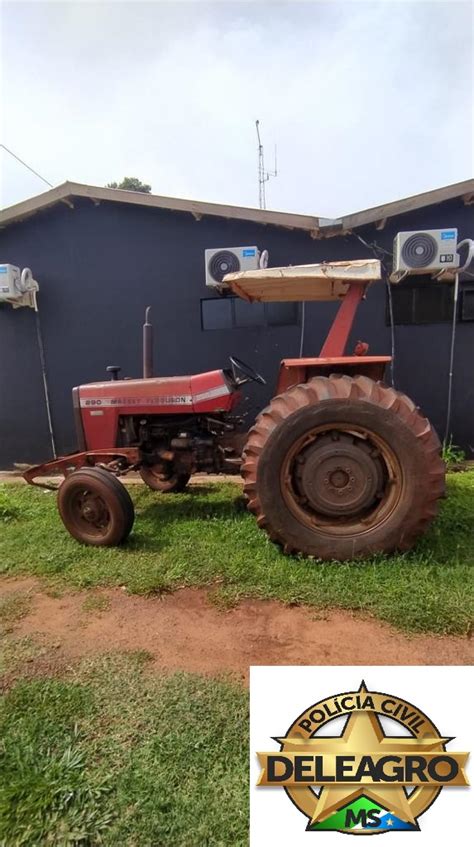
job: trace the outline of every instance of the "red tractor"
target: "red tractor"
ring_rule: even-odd
[[[109,366],[110,380],[73,388],[73,401],[78,437],[78,452],[28,469],[24,476],[33,485],[36,477],[62,473],[65,477],[58,491],[58,510],[67,529],[79,541],[94,545],[116,545],[127,539],[134,521],[133,502],[118,477],[137,469],[148,486],[160,492],[183,491],[192,473],[242,473],[249,510],[255,514],[259,526],[288,553],[298,553],[326,560],[339,560],[410,548],[436,515],[438,499],[444,494],[445,467],[440,455],[440,442],[427,419],[409,398],[382,382],[390,356],[367,356],[368,344],[359,343],[354,355],[344,356],[357,308],[369,284],[380,279],[380,264],[376,259],[284,268],[270,268],[226,275],[224,282],[235,294],[250,301],[342,301],[318,358],[285,359],[281,362],[274,397],[248,433],[242,432],[242,422],[236,414],[243,384],[251,381],[264,384],[262,375],[232,355],[229,367],[191,376],[161,378],[151,377],[151,328],[147,318],[144,329],[144,378],[118,380],[119,367]]]

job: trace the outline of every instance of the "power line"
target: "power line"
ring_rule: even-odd
[[[14,153],[2,143],[0,143],[0,147],[2,148],[14,158],[45,183],[50,187],[53,188],[53,184],[48,181],[35,170]]]

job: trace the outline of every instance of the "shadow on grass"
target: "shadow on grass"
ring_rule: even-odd
[[[155,521],[161,525],[172,524],[186,520],[200,520],[204,521],[215,518],[237,518],[247,514],[246,508],[242,504],[240,495],[233,500],[223,496],[219,499],[210,499],[205,493],[200,494],[162,495],[157,500],[142,507],[138,503],[136,511],[139,521]]]
[[[204,531],[206,523],[221,520],[226,522],[226,530],[229,534],[244,522],[255,520],[246,510],[246,502],[241,491],[221,490],[217,492],[215,487],[205,486],[177,495],[157,495],[153,502],[140,496],[137,503],[137,517],[134,533],[126,547],[131,551],[150,550],[157,551],[175,544],[175,538],[166,538],[166,529],[183,524],[201,523]],[[461,480],[451,482],[448,499],[442,502],[439,515],[426,534],[420,537],[415,547],[407,553],[398,554],[398,558],[415,567],[422,560],[425,565],[452,567],[471,561],[474,557],[474,492],[467,491]],[[369,559],[355,559],[344,564],[359,566],[375,561],[391,563],[392,555],[379,554]],[[301,563],[301,556],[284,557]],[[257,533],[262,540],[266,537],[264,533]],[[310,560],[313,566],[317,562]],[[328,563],[333,567],[336,563]]]
[[[150,501],[150,492],[143,491],[134,496],[136,517],[133,532],[121,549],[128,554],[138,557],[142,553],[160,553],[176,546],[182,540],[176,536],[181,526],[186,533],[186,526],[193,535],[205,531],[207,525],[223,521],[228,531],[232,532],[230,524],[253,521],[246,508],[246,503],[240,491],[233,485],[231,491],[217,492],[215,487],[199,486],[199,490],[194,489],[178,494],[155,494]]]
[[[215,487],[209,484],[205,484],[193,485],[187,486],[184,492],[182,492],[183,496],[188,497],[198,497],[202,495],[209,495],[215,493]],[[175,497],[174,493],[165,495],[167,499]]]

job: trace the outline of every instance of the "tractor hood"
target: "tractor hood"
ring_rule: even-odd
[[[218,411],[228,410],[236,392],[234,387],[222,369],[195,375],[141,379],[113,380],[82,385],[78,389],[79,403],[82,410],[97,410],[114,408],[122,414],[147,414]]]

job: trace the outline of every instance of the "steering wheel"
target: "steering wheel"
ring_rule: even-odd
[[[266,384],[266,379],[247,364],[235,356],[230,356],[229,359],[232,366],[232,374],[236,385],[242,385],[248,382],[255,382],[264,385]],[[237,371],[240,371],[243,376],[238,376]]]

